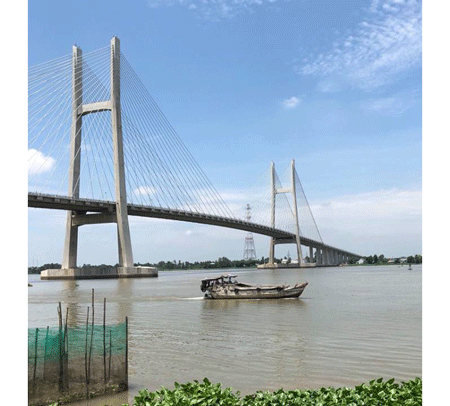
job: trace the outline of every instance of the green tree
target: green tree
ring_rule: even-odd
[[[221,268],[231,267],[232,266],[232,262],[227,258],[226,257],[222,257],[218,259],[217,264],[218,267]]]

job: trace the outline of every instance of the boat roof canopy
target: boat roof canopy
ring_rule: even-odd
[[[207,278],[202,280],[202,282],[218,280],[222,279],[231,278],[235,278],[238,276],[236,275],[228,274],[224,274],[220,276],[215,278]]]

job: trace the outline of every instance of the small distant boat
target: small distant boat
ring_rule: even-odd
[[[299,297],[308,284],[307,282],[301,284],[297,284],[292,287],[288,285],[280,285],[276,286],[272,285],[256,285],[240,283],[235,280],[238,275],[222,275],[216,278],[203,279],[200,287],[202,292],[206,292],[205,297],[213,299],[266,299],[289,298]]]

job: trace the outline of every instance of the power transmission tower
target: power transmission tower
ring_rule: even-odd
[[[244,256],[243,257],[244,260],[249,260],[256,259],[256,253],[255,246],[252,233],[247,233],[245,240]],[[248,203],[246,209],[246,220],[250,222],[251,216],[251,207]]]

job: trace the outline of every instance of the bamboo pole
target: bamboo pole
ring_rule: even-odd
[[[89,316],[89,306],[87,309],[86,329],[85,351],[85,374],[86,388],[87,388],[89,384],[88,372],[87,361],[87,352],[88,338],[88,334]],[[87,393],[88,395],[88,389],[86,389],[87,391],[86,395]]]
[[[91,372],[91,365],[92,351],[93,345],[94,325],[94,289],[92,289],[92,320],[91,335],[90,346],[89,355],[88,372],[89,376],[89,380],[90,382]]]
[[[106,385],[106,298],[104,298],[104,302],[103,321],[103,355],[104,373],[104,382]]]
[[[126,389],[128,389],[128,317],[127,315],[125,319],[126,327],[126,333],[125,352],[125,375]]]
[[[62,390],[63,388],[63,363],[62,332],[62,312],[61,303],[60,301],[58,306],[59,330],[58,334],[59,352],[59,389]]]
[[[33,393],[35,393],[36,384],[35,382],[36,378],[37,360],[38,339],[38,333],[39,329],[37,328],[36,327],[35,343],[35,347],[34,362],[33,381]]]
[[[47,356],[47,346],[49,331],[49,326],[47,326],[46,335],[44,346],[44,364],[43,377],[44,383],[46,380],[46,374]]]
[[[110,338],[109,355],[109,365],[108,376],[108,380],[112,379],[110,378],[111,366],[111,360],[112,344],[112,334],[110,329]]]
[[[64,385],[65,389],[68,389],[68,384],[69,380],[68,373],[68,348],[69,344],[68,339],[68,306],[66,309],[66,317],[64,331],[64,381]]]

